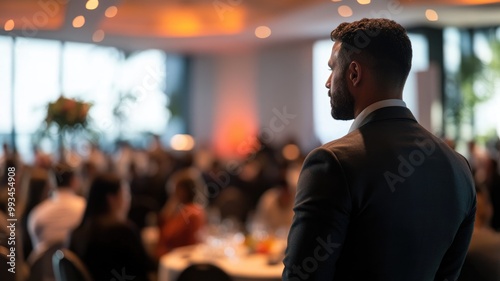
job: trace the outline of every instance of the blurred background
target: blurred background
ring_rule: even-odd
[[[18,216],[23,222],[19,236],[24,246],[25,272],[17,281],[43,275],[36,273],[35,237],[27,231],[30,211],[49,199],[49,193],[57,193],[50,169],[57,163],[64,163],[80,179],[73,192],[86,198],[97,174],[111,172],[130,186],[131,202],[128,217],[140,230],[143,245],[156,265],[151,271],[158,273],[159,280],[176,280],[169,273],[183,271],[194,248],[184,248],[184,252],[169,252],[173,249],[199,243],[208,247],[198,249],[198,256],[216,258],[242,256],[238,244],[251,253],[267,254],[263,261],[247,255],[249,264],[218,264],[227,272],[243,280],[279,280],[286,235],[293,216],[292,207],[298,175],[304,158],[313,148],[346,134],[352,121],[336,121],[331,118],[329,100],[325,83],[329,75],[327,63],[333,43],[329,34],[339,23],[365,18],[389,18],[401,23],[407,30],[413,46],[413,65],[404,90],[404,100],[420,123],[468,158],[472,167],[481,201],[481,220],[496,239],[484,249],[493,251],[496,261],[500,259],[500,194],[500,86],[500,1],[486,0],[279,0],[0,0],[0,140],[4,149],[0,152],[1,180],[0,205],[7,214],[7,192],[12,172],[6,167],[16,167]],[[179,237],[170,236],[173,228],[188,231]],[[204,222],[193,226],[186,214]],[[500,279],[497,263],[492,263],[496,272],[488,275]]]
[[[54,151],[54,143],[46,138],[35,138],[46,117],[48,104],[62,95],[91,103],[88,126],[98,137],[98,143],[106,150],[112,150],[116,140],[125,140],[139,147],[145,147],[151,134],[159,135],[162,143],[169,148],[172,137],[177,134],[188,134],[194,137],[197,147],[206,146],[223,158],[243,158],[241,146],[253,146],[259,133],[270,143],[281,143],[293,137],[305,153],[319,144],[343,135],[349,126],[348,122],[336,122],[330,117],[326,92],[323,87],[328,73],[326,64],[332,44],[328,33],[340,23],[367,17],[384,17],[396,20],[408,29],[414,48],[413,67],[405,90],[404,99],[422,124],[431,131],[457,143],[462,152],[466,153],[465,143],[476,139],[483,143],[498,137],[500,99],[495,85],[500,65],[499,32],[500,10],[496,1],[423,1],[337,1],[191,0],[187,1],[133,0],[124,1],[2,0],[0,4],[0,69],[2,74],[0,78],[0,140],[17,150],[25,161],[33,161],[33,142],[45,151]],[[294,116],[271,129],[271,124],[278,111]],[[85,153],[85,138],[67,140],[81,153]]]

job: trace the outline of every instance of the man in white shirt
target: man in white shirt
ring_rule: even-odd
[[[86,206],[86,202],[84,198],[76,195],[79,184],[77,177],[73,169],[66,165],[58,165],[54,170],[57,186],[51,197],[47,199],[34,208],[28,218],[28,229],[34,249],[34,254],[36,255],[42,252],[49,247],[55,244],[62,243],[66,240],[70,232],[77,227],[81,220]]]

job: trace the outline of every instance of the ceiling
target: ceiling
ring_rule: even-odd
[[[0,0],[0,34],[55,39],[68,41],[87,42],[99,41],[99,44],[119,47],[126,50],[157,48],[172,52],[185,53],[202,53],[255,48],[272,44],[302,40],[310,40],[327,37],[332,29],[341,22],[351,21],[365,17],[384,17],[393,19],[408,27],[425,25],[438,26],[471,26],[500,25],[500,1],[486,0],[400,0],[372,0],[370,4],[362,5],[365,0],[228,0],[101,0],[96,9],[92,10],[85,9],[88,1],[95,3],[99,0]],[[263,24],[271,29],[271,35],[264,39],[256,38],[255,29]],[[426,9],[434,9],[439,17],[437,21],[430,22],[426,17]],[[79,28],[73,27],[73,19],[78,16],[84,16],[85,24]],[[117,12],[114,17],[106,17],[106,9],[115,5]],[[339,10],[351,9],[352,15],[347,17],[340,16]],[[7,27],[13,23],[14,27],[9,32]]]

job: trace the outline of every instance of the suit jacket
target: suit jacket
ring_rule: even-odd
[[[342,280],[425,281],[429,280],[450,281],[457,279],[465,258],[473,229],[475,213],[475,190],[469,165],[463,157],[449,148],[446,144],[419,125],[409,110],[403,107],[386,107],[377,110],[368,115],[359,128],[339,139],[326,144],[312,151],[305,160],[299,179],[294,209],[295,215],[289,235],[284,264],[283,280]]]

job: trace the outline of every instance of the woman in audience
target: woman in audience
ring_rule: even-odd
[[[35,207],[44,200],[48,198],[49,191],[48,176],[48,171],[42,168],[33,168],[30,175],[29,181],[26,192],[26,204],[20,220],[21,224],[23,252],[25,258],[28,258],[33,248],[31,239],[29,235],[28,228],[28,217],[31,211]]]
[[[154,265],[149,259],[143,246],[140,237],[136,231],[126,220],[130,204],[130,193],[128,185],[113,174],[97,175],[90,188],[87,206],[81,224],[71,235],[69,248],[77,254],[84,262],[95,280],[113,280],[121,276],[135,276],[134,281],[149,280],[154,270]]]
[[[201,175],[192,169],[186,169],[180,171],[173,175],[171,181],[167,186],[173,194],[169,198],[159,216],[159,224],[160,234],[157,254],[158,258],[177,247],[185,246],[195,244],[199,242],[199,232],[205,224],[206,213],[201,204],[195,202],[195,198],[199,199],[199,195],[204,187]]]

